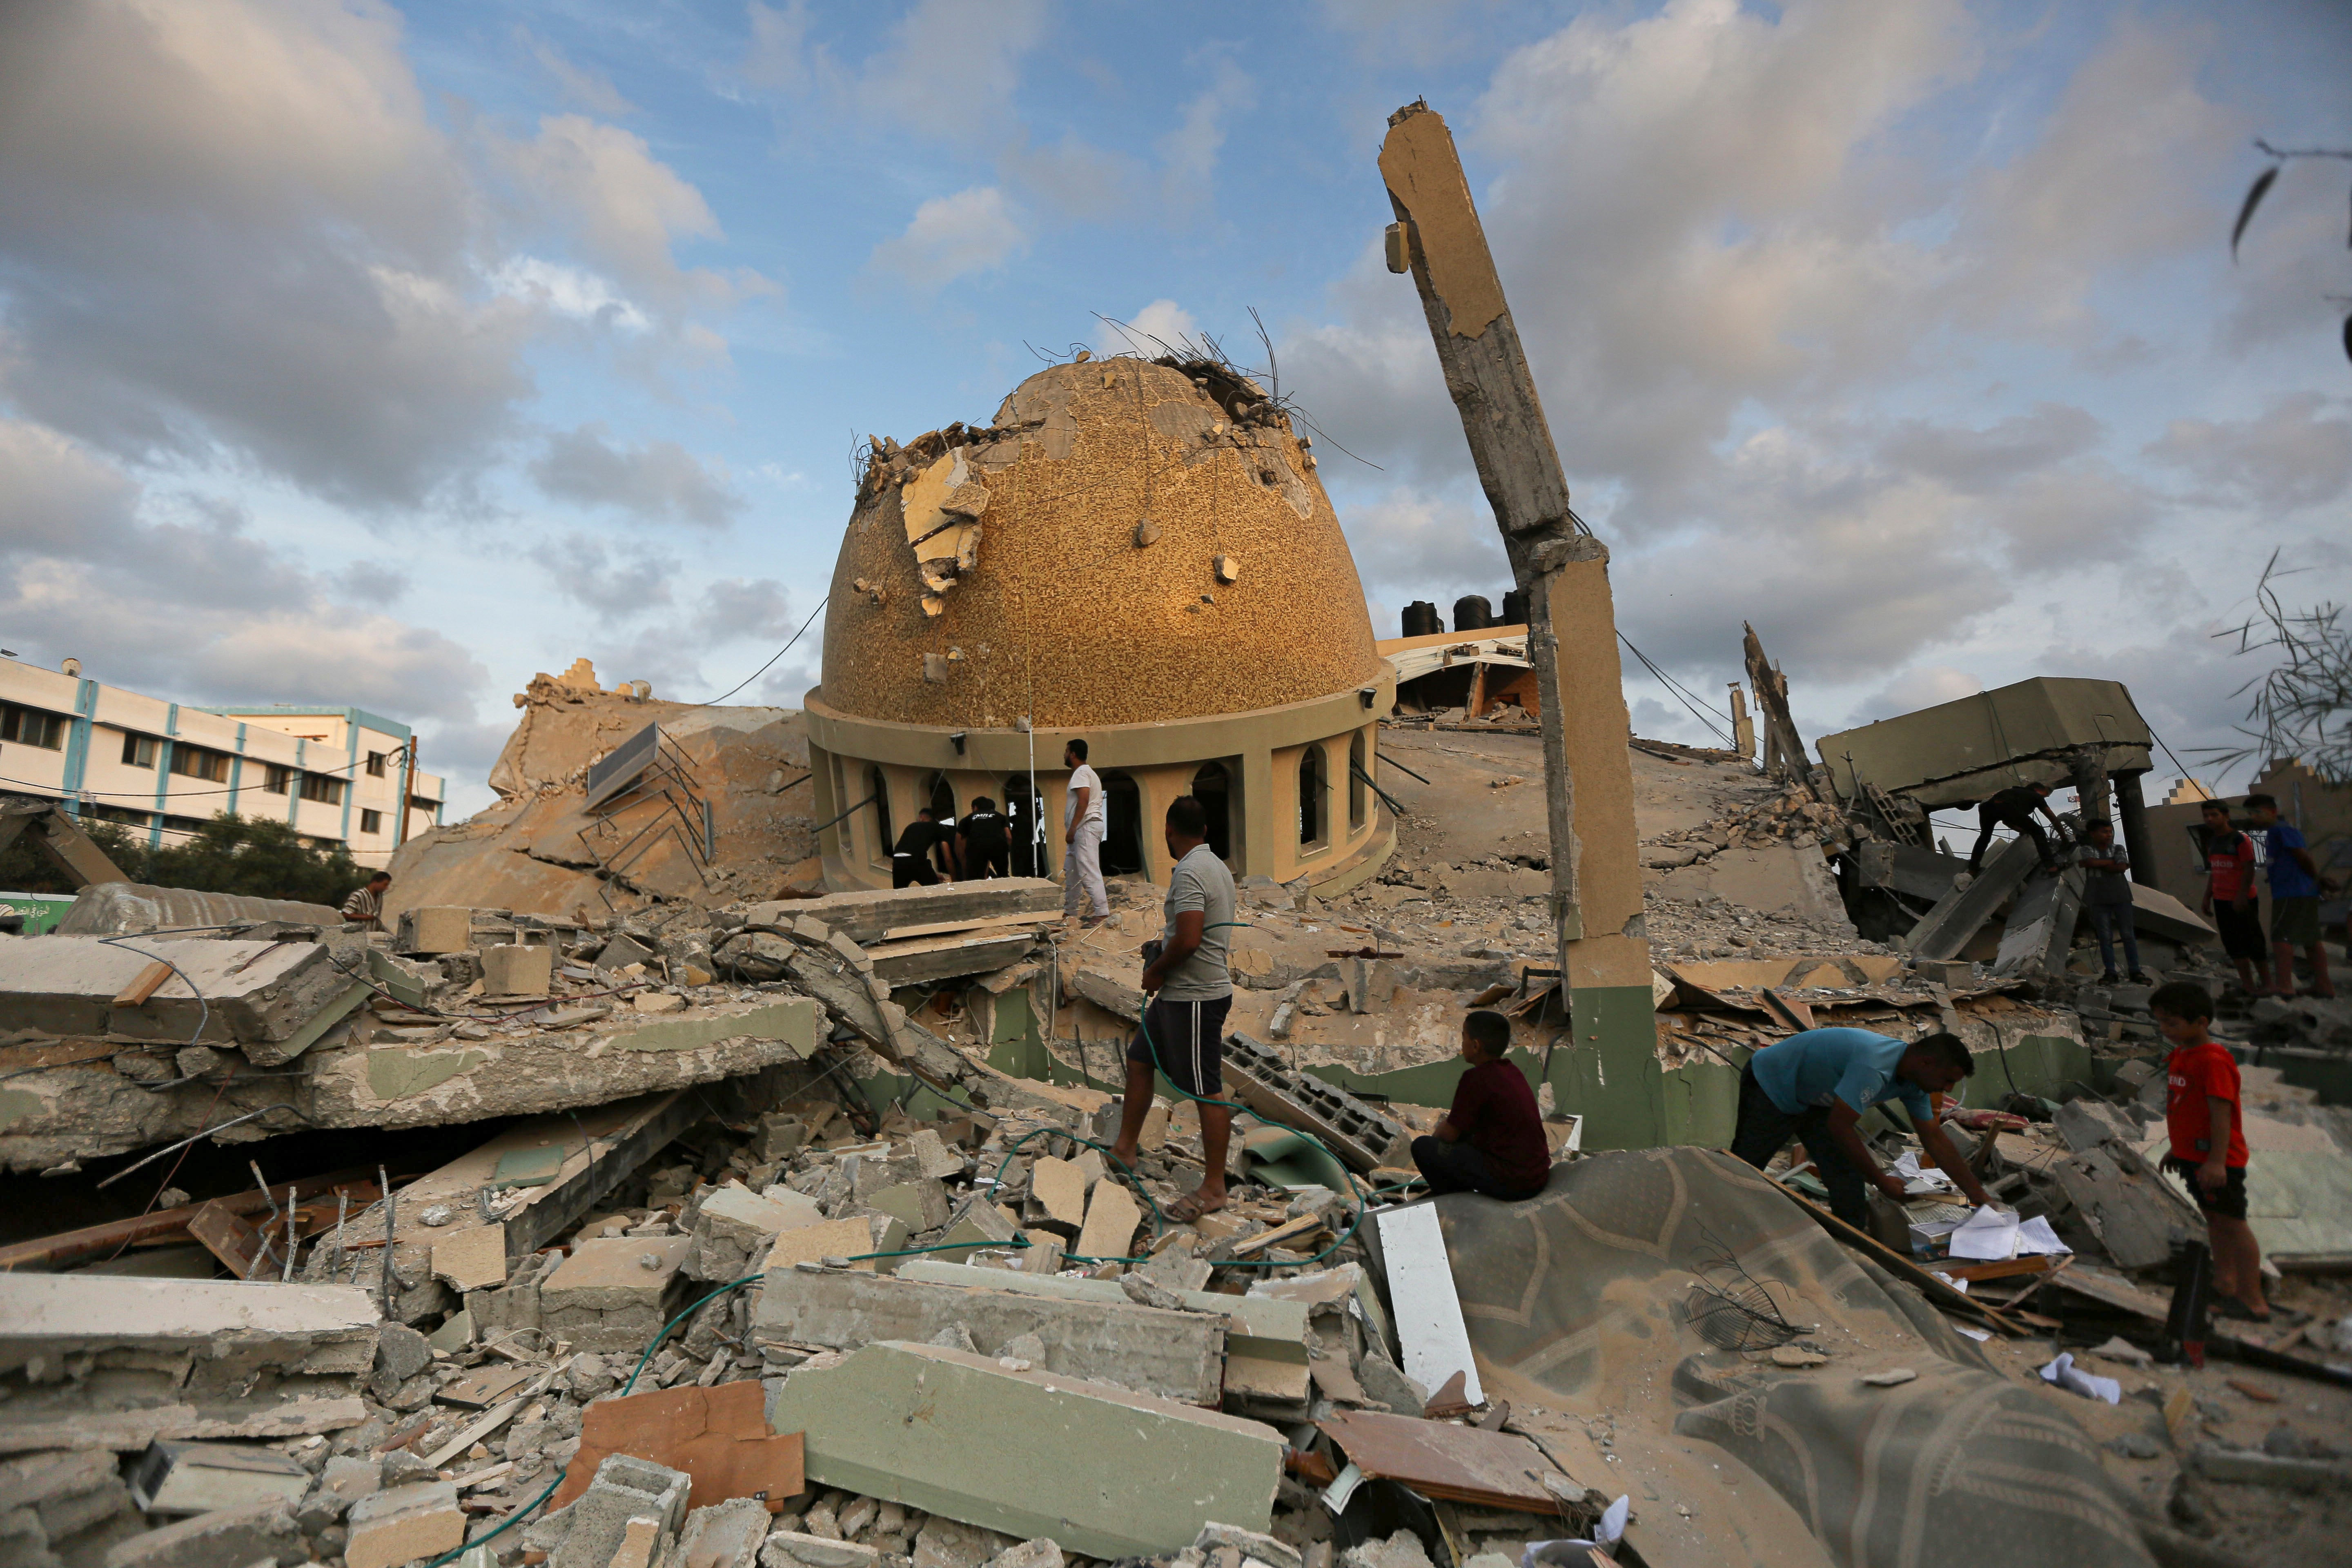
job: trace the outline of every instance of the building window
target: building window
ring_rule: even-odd
[[[1105,875],[1139,874],[1146,869],[1140,792],[1132,776],[1116,772],[1104,775],[1102,784],[1106,815],[1105,832],[1100,847],[1100,868]]]
[[[376,835],[382,831],[382,815],[380,811],[362,808],[360,814],[361,818],[360,828],[363,835]]]
[[[191,835],[199,833],[205,826],[203,819],[168,815],[162,817],[162,826],[164,831]]]
[[[370,776],[382,778],[386,775],[386,753],[372,751],[366,754],[365,768]]]
[[[294,770],[283,764],[265,763],[266,770],[263,788],[266,792],[282,795],[289,793]]]
[[[1327,842],[1326,800],[1327,782],[1325,755],[1321,745],[1307,745],[1301,753],[1297,774],[1299,821],[1299,843],[1304,847],[1316,847]]]
[[[1210,762],[1197,769],[1189,791],[1202,805],[1207,817],[1207,841],[1213,853],[1231,866],[1234,857],[1232,840],[1231,787],[1230,773],[1223,763]]]
[[[1349,750],[1349,820],[1351,829],[1360,829],[1365,825],[1368,806],[1367,795],[1367,749],[1363,732],[1359,731],[1351,737]]]
[[[63,750],[68,721],[65,716],[8,703],[0,703],[0,742],[15,742],[43,749]]]
[[[1013,774],[1003,782],[1004,805],[1011,837],[1010,871],[1014,878],[1049,875],[1049,856],[1037,833],[1037,807],[1031,795],[1029,778],[1024,774]]]
[[[155,764],[157,742],[152,737],[126,732],[123,737],[121,762],[126,766],[152,769]]]
[[[408,804],[411,809],[429,813],[435,812],[440,806],[440,802],[433,798],[421,795],[412,795],[408,799]]]
[[[168,766],[173,773],[213,783],[226,783],[231,760],[227,753],[194,746],[174,745]]]
[[[330,805],[341,805],[345,785],[344,781],[323,774],[305,773],[300,777],[299,791],[301,799]]]

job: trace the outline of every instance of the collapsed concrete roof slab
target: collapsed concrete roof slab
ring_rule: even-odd
[[[97,936],[273,921],[337,930],[342,925],[339,910],[329,906],[299,901],[115,881],[83,888],[53,934]]]
[[[109,1034],[181,1046],[203,1042],[265,1047],[292,1037],[313,1015],[351,984],[320,943],[154,939],[121,946],[90,937],[47,935],[0,942],[0,990],[12,1026],[75,1035]],[[160,963],[169,969],[151,988],[143,983]],[[265,1063],[283,1058],[265,1048],[251,1054]]]
[[[1930,808],[1976,803],[2011,784],[2038,780],[2064,787],[2074,777],[2063,753],[2074,748],[2100,748],[2110,773],[2145,772],[2151,764],[2152,734],[2122,683],[2077,678],[2037,678],[1818,739],[1817,751],[1841,796],[1849,797],[1869,784]]]

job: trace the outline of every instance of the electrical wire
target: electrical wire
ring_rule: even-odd
[[[1618,633],[1621,641],[1648,670],[1712,732],[1728,747],[1736,745],[1732,737],[1715,722],[1708,711],[1701,707],[1660,668],[1626,637],[1622,629]]]
[[[811,613],[790,640],[749,677],[733,688],[715,698],[688,705],[693,706],[711,706],[724,701],[754,681],[793,647],[829,602],[829,594]]]

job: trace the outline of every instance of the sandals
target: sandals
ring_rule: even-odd
[[[1223,1201],[1213,1205],[1204,1204],[1197,1193],[1185,1195],[1171,1205],[1165,1213],[1169,1223],[1189,1225],[1209,1214],[1219,1212],[1226,1206]]]

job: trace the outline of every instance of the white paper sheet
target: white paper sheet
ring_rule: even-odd
[[[1956,1185],[1949,1176],[1931,1163],[1923,1163],[1919,1151],[1907,1150],[1895,1162],[1894,1172],[1906,1181],[1906,1194],[1912,1196],[1957,1191]]]
[[[2073,1250],[2057,1237],[2047,1217],[2038,1215],[2022,1223],[2019,1228],[2018,1250],[2021,1255],[2068,1255]]]
[[[1989,1206],[1979,1208],[1949,1236],[1949,1255],[1956,1259],[1973,1261],[2001,1261],[2017,1256],[2021,1228],[2014,1212]]]
[[[2111,1405],[2119,1405],[2121,1391],[2119,1380],[2085,1373],[2075,1367],[2072,1352],[2062,1352],[2051,1363],[2039,1369],[2041,1376],[2047,1382],[2085,1397],[2103,1400]]]

